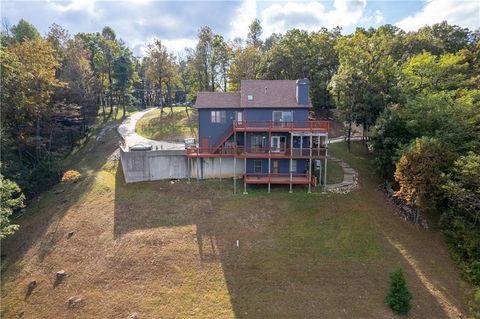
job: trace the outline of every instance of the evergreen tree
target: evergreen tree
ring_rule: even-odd
[[[402,271],[399,267],[390,273],[390,286],[387,295],[386,299],[387,303],[391,309],[395,312],[399,314],[407,314],[411,308],[410,300],[412,299],[412,296],[406,285],[406,281]]]

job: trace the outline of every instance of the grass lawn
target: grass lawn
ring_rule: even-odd
[[[327,184],[333,184],[342,182],[343,178],[343,170],[341,166],[337,163],[332,161],[328,161],[327,164]]]
[[[135,130],[140,135],[150,139],[174,142],[183,142],[184,138],[193,137],[197,138],[197,111],[192,108],[188,108],[188,112],[184,107],[176,107],[172,108],[164,108],[163,115],[159,108],[151,111],[144,116],[137,122]]]
[[[398,264],[403,268],[413,297],[413,308],[408,318],[454,318],[457,312],[468,314],[466,290],[451,259],[441,234],[437,229],[422,230],[394,216],[394,209],[376,189],[379,182],[373,174],[368,157],[360,145],[355,144],[351,154],[346,152],[343,144],[332,144],[329,150],[334,156],[344,159],[359,172],[360,188],[352,194],[309,194],[297,190],[292,194],[280,189],[269,194],[263,191],[249,191],[249,195],[232,194],[232,181],[228,179],[187,183],[166,181],[125,184],[119,163],[108,159],[119,141],[115,131],[111,129],[100,142],[91,141],[92,145],[77,154],[89,159],[74,165],[83,172],[82,180],[73,184],[61,184],[31,202],[25,215],[17,220],[22,229],[2,243],[2,318],[15,318],[18,311],[25,311],[24,318],[127,318],[132,312],[143,318],[397,318],[384,304],[389,274]],[[63,269],[68,274],[64,282],[54,286],[55,273]],[[27,285],[32,278],[38,281],[38,287],[27,297]],[[83,299],[75,308],[68,308],[67,302],[70,297],[78,297]]]

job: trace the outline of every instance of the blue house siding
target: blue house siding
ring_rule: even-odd
[[[199,124],[199,142],[201,146],[202,141],[207,137],[209,146],[215,146],[215,145],[225,132],[228,129],[232,127],[232,124],[235,119],[236,110],[237,111],[241,109],[200,109],[198,114],[199,118],[198,122]],[[226,118],[225,123],[211,123],[211,111],[226,111]]]
[[[208,139],[208,146],[214,146],[223,135],[227,129],[231,127],[236,115],[236,112],[243,111],[244,120],[251,121],[273,121],[273,111],[293,111],[293,121],[308,121],[308,108],[299,108],[293,109],[283,108],[273,109],[275,108],[234,109],[230,108],[220,109],[217,108],[213,109],[206,109],[199,109],[199,142],[201,145],[205,138]],[[211,123],[211,111],[225,111],[226,113],[225,123]],[[237,136],[240,140],[236,140],[238,145],[244,145],[243,140],[243,135],[241,138],[239,133]],[[251,138],[247,137],[247,148],[249,145]],[[267,145],[268,148],[269,143]]]
[[[254,161],[262,161],[262,173],[268,174],[268,159],[247,159],[247,168],[246,173],[255,173],[254,168]],[[279,173],[290,173],[290,159],[272,159],[272,173],[273,171],[273,161],[279,161]],[[308,160],[304,159],[297,159],[297,169],[295,173],[301,173],[299,174],[305,173],[308,168]]]
[[[293,111],[293,121],[308,121],[308,108],[294,108],[296,109],[290,108],[254,108],[248,109],[244,109],[244,119],[248,121],[273,121],[273,111],[285,111],[283,112]]]

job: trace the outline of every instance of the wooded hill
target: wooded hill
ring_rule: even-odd
[[[59,163],[88,133],[91,123],[114,116],[121,109],[124,116],[127,107],[170,106],[174,103],[193,102],[198,91],[226,91],[237,90],[242,79],[288,79],[309,78],[311,85],[311,98],[316,110],[337,108],[346,124],[346,136],[350,136],[352,124],[362,125],[367,136],[365,144],[373,154],[379,174],[396,184],[398,196],[420,211],[436,214],[465,277],[476,286],[480,285],[480,50],[479,33],[443,22],[408,33],[392,25],[385,25],[375,29],[358,28],[353,34],[344,35],[339,28],[310,32],[294,29],[282,34],[271,34],[262,41],[262,27],[258,20],[252,21],[247,39],[225,39],[207,26],[199,29],[197,46],[175,55],[157,39],[147,45],[145,57],[137,58],[109,26],[97,33],[79,33],[73,36],[55,23],[44,37],[28,21],[20,20],[15,26],[5,26],[1,36],[2,174],[19,184],[29,198],[58,181],[61,170]]]

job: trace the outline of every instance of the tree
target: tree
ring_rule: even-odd
[[[163,107],[164,103],[164,96],[165,90],[163,85],[166,79],[172,76],[172,72],[171,64],[173,63],[172,59],[172,55],[168,53],[167,49],[158,38],[152,43],[147,46],[147,59],[145,60],[146,68],[146,73],[145,75],[148,80],[153,83],[158,87],[159,97],[160,106]]]
[[[428,52],[424,52],[408,59],[402,68],[402,78],[401,85],[404,93],[407,98],[414,97],[420,93],[424,93],[444,91],[452,91],[469,86],[468,79],[469,64],[465,62],[465,56],[463,52],[452,54],[448,54],[436,56]]]
[[[406,285],[406,281],[402,271],[399,267],[389,274],[390,281],[390,285],[387,294],[386,301],[389,307],[395,312],[402,315],[406,315],[410,311],[411,307],[410,303],[412,296]]]
[[[429,209],[435,208],[442,198],[441,186],[442,182],[442,172],[446,171],[452,161],[452,154],[450,150],[440,143],[437,139],[426,137],[422,137],[415,140],[403,153],[397,165],[394,177],[400,188],[395,195],[405,200],[407,203],[416,208]]]
[[[98,35],[97,38],[98,44],[103,56],[98,62],[100,62],[102,71],[107,75],[108,85],[107,95],[110,109],[109,114],[111,115],[113,112],[113,63],[116,58],[120,55],[121,49],[116,37],[115,33],[111,27],[105,26],[102,31],[101,36]]]
[[[10,218],[13,212],[19,209],[24,207],[24,203],[25,197],[22,193],[20,188],[16,183],[4,178],[3,174],[0,173],[0,203],[1,201],[0,210],[0,239],[3,239],[7,236],[13,234],[17,229],[18,231],[19,226],[11,223]]]
[[[215,91],[215,76],[216,78],[215,69],[215,65],[213,59],[213,41],[214,35],[212,31],[209,27],[202,27],[198,34],[198,42],[195,49],[194,54],[194,65],[198,78],[198,84],[199,90],[210,91]]]
[[[40,35],[37,29],[31,24],[27,21],[23,19],[20,19],[17,25],[12,26],[11,31],[10,29],[12,36],[14,42],[22,42],[25,40],[32,40],[40,38]]]
[[[247,44],[252,46],[256,48],[261,48],[262,44],[262,42],[260,38],[262,33],[262,28],[260,22],[261,21],[257,18],[252,21],[252,22],[249,27],[249,32],[247,36]]]
[[[36,126],[35,130],[36,160],[40,160],[40,151],[42,144],[42,140],[40,134],[41,119],[48,111],[50,106],[50,101],[54,88],[64,86],[64,83],[60,81],[56,78],[56,73],[60,65],[52,45],[47,41],[41,38],[16,43],[6,49],[15,56],[18,61],[19,73],[25,75],[25,91],[21,92],[14,88],[10,88],[15,91],[8,95],[24,94],[25,98],[22,105],[5,105],[2,109],[5,115],[4,122],[7,125],[17,130],[17,136],[22,136],[22,132],[25,128],[22,129],[17,125],[22,124],[28,126],[32,125],[31,119],[35,119]],[[22,114],[24,122],[20,123],[15,122],[19,114],[12,114],[7,110],[12,108],[16,109],[18,113]],[[18,143],[22,144],[27,141],[20,139]]]
[[[332,78],[330,85],[331,93],[337,97],[337,103],[348,125],[347,142],[350,150],[350,139],[353,123],[362,124],[365,134],[375,122],[380,113],[390,104],[397,100],[396,83],[398,68],[397,63],[393,59],[391,55],[393,44],[391,30],[388,28],[368,32],[359,28],[353,35],[339,39],[335,46],[339,56],[340,66],[337,72]]]
[[[127,103],[126,98],[127,94],[133,83],[133,77],[134,73],[133,64],[131,59],[126,53],[115,60],[113,66],[113,76],[115,79],[114,87],[115,91],[117,91],[121,98],[121,103],[123,112],[122,117],[125,117],[126,113],[126,105]]]

